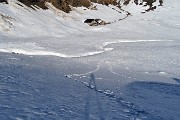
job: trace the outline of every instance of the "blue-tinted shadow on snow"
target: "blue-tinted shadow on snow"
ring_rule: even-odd
[[[143,90],[147,89],[153,91],[158,92],[162,94],[162,93],[167,94],[173,95],[180,96],[180,85],[176,84],[163,83],[157,82],[134,82],[130,84],[127,86],[129,89],[134,89],[134,91],[137,91],[137,89],[141,89]],[[180,79],[175,79],[176,81]],[[142,89],[143,88],[145,89]]]
[[[134,118],[148,118],[146,117],[151,116],[151,118],[153,118],[149,113],[143,110],[134,104],[129,102],[121,97],[116,95],[112,92],[108,92],[104,90],[99,90],[96,86],[95,78],[93,74],[92,75],[91,73],[90,78],[89,84],[84,84],[89,88],[86,99],[85,112],[85,120],[89,120],[90,104],[91,93],[90,90],[94,90],[96,94],[96,100],[98,107],[98,109],[100,120],[105,120],[105,118],[103,116],[103,112],[101,102],[99,98],[98,94],[105,95],[105,96],[110,98],[112,100],[118,102],[121,107],[121,109],[123,109],[127,108],[129,111],[129,112],[125,114],[130,117],[130,116],[134,116]]]
[[[171,78],[174,80],[179,83],[180,83],[180,79],[176,78]]]
[[[91,104],[90,106],[91,100],[91,99],[93,95],[90,91],[90,89],[91,89],[97,90],[95,80],[95,78],[93,74],[91,74],[90,77],[89,86],[87,87],[91,88],[89,89],[88,90],[86,98],[86,103],[85,107],[84,120],[89,120],[90,118],[89,119],[90,112],[90,108]],[[95,96],[96,100],[95,98],[98,108],[98,113],[100,120],[105,120],[102,108],[101,102],[99,98],[99,97],[98,93],[99,94],[96,90],[95,92]]]
[[[147,82],[135,81],[137,82],[133,82],[124,87],[123,93],[125,94],[125,98],[128,99],[137,105],[140,105],[142,109],[143,109],[149,113],[153,119],[158,120],[166,120],[170,119],[175,120],[179,120],[180,102],[179,103],[180,95],[180,85],[178,84],[163,83],[157,82]],[[171,78],[174,80],[178,82],[179,82],[179,79],[175,78]]]

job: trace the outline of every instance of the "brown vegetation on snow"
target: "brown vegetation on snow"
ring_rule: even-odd
[[[30,7],[32,6],[30,5],[36,5],[41,8],[43,9],[47,9],[46,5],[45,7],[45,2],[49,2],[51,3],[57,8],[64,11],[65,12],[69,12],[71,10],[70,5],[74,7],[81,7],[79,6],[89,7],[91,6],[91,2],[94,2],[107,5],[112,4],[118,4],[115,1],[117,0],[17,0]],[[7,0],[0,0],[0,2],[7,2]]]

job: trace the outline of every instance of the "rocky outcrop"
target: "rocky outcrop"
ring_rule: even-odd
[[[36,5],[41,8],[43,9],[47,9],[47,7],[45,5],[43,0],[17,0],[19,1],[26,5],[26,6],[31,7],[31,5]]]
[[[14,21],[14,19],[12,17],[4,15],[5,14],[0,13],[0,29],[4,30],[5,31],[11,31],[9,30],[14,29],[14,26],[12,21]]]
[[[117,4],[117,0],[91,0],[91,2],[99,3],[102,4],[107,5],[111,4],[116,5]]]
[[[106,25],[107,24],[104,20],[98,19],[87,19],[83,22],[89,25],[90,26],[95,26],[102,25]]]
[[[152,7],[154,5],[152,4],[158,1],[159,2],[159,6],[162,6],[163,5],[163,1],[165,0],[120,0],[122,4],[123,2],[123,5],[127,5],[131,2],[137,5],[141,5],[148,6]]]
[[[6,3],[7,5],[7,0],[0,0],[0,3]]]
[[[150,12],[148,11],[153,11],[159,6],[163,6],[163,1],[165,0],[121,0],[120,5],[119,3],[120,7],[124,6],[128,6],[131,2],[131,4],[136,4],[138,7],[138,5],[144,7],[145,9],[146,10],[141,13],[143,13]]]
[[[91,2],[94,2],[107,5],[112,4],[118,4],[115,1],[117,0],[17,0],[19,1],[26,5],[26,6],[31,7],[31,5],[36,5],[41,8],[43,9],[47,9],[46,5],[45,7],[45,2],[49,2],[51,3],[57,8],[64,11],[64,12],[68,12],[67,13],[71,11],[71,10],[70,6],[77,7],[83,6],[85,7],[89,7],[91,6]],[[7,0],[0,0],[0,2],[6,2],[7,4]]]

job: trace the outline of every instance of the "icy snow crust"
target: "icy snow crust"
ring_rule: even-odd
[[[61,120],[157,120],[179,120],[180,116],[180,101],[180,39],[180,12],[180,4],[178,0],[172,0],[170,1],[164,1],[164,5],[159,7],[155,10],[142,14],[145,8],[131,4],[122,7],[124,11],[112,6],[107,7],[96,3],[98,10],[91,10],[84,8],[74,8],[72,12],[68,14],[58,10],[48,3],[49,10],[35,9],[28,8],[22,4],[17,2],[12,2],[8,5],[4,4],[0,4],[0,120],[26,120],[30,119]],[[87,18],[100,19],[114,23],[104,26],[90,27],[82,22]],[[95,75],[95,84],[89,85],[91,72]],[[132,14],[127,17],[127,10]],[[126,17],[126,19],[120,20]]]

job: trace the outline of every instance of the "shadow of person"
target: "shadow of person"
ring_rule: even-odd
[[[163,0],[159,0],[159,6],[163,6]]]
[[[98,113],[100,120],[105,120],[102,108],[101,102],[99,98],[99,95],[97,89],[94,75],[91,73],[90,78],[89,85],[87,86],[91,89],[88,89],[86,98],[86,102],[84,116],[84,120],[89,120],[90,118],[89,119],[90,111],[90,104],[93,97],[93,92],[90,90],[93,89],[95,90],[95,98],[98,108]]]
[[[96,87],[95,78],[93,73],[91,73],[90,78],[89,85],[88,86],[92,89],[97,90]]]

